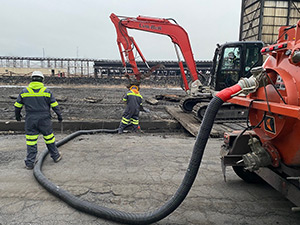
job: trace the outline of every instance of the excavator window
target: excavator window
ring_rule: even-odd
[[[219,60],[221,60],[221,67],[217,76],[216,87],[216,91],[218,91],[231,86],[238,82],[239,78],[240,65],[241,59],[240,53],[241,51],[240,47],[235,46],[233,47],[226,47],[223,52],[222,56],[221,54]]]
[[[245,72],[247,72],[253,67],[260,61],[261,56],[260,52],[261,46],[248,46],[246,50],[245,63]]]
[[[229,47],[225,49],[224,54],[224,58],[222,66],[222,69],[239,69],[240,65],[240,51],[238,47]]]

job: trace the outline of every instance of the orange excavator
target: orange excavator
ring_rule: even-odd
[[[149,69],[151,73],[155,68],[150,68],[146,60],[134,39],[134,38],[129,36],[128,33],[127,28],[141,30],[159,34],[168,35],[171,39],[174,44],[178,59],[183,82],[185,91],[192,94],[196,93],[198,89],[202,87],[202,84],[198,78],[198,73],[196,69],[196,66],[192,51],[189,40],[188,35],[185,30],[176,23],[170,22],[170,19],[166,19],[138,16],[137,18],[127,17],[121,17],[124,19],[120,19],[120,17],[112,13],[110,16],[111,21],[114,23],[116,29],[117,35],[117,43],[121,57],[122,63],[126,72],[126,59],[130,64],[134,73],[129,75],[134,75],[138,81],[143,77],[137,66],[133,50],[136,49],[138,53],[142,60],[146,65]],[[189,87],[186,75],[184,70],[183,63],[180,59],[178,48],[177,46],[179,46],[182,52],[190,72],[192,79],[193,83]]]
[[[285,26],[280,28],[277,42],[275,44],[262,48],[261,53],[268,56],[262,67],[258,67],[252,70],[252,74],[259,80],[254,91],[245,97],[241,97],[237,96],[232,98],[228,102],[248,107],[248,127],[242,131],[235,131],[231,133],[225,133],[224,138],[224,144],[221,151],[223,173],[225,179],[225,166],[231,166],[237,175],[244,180],[248,182],[258,182],[265,181],[283,194],[288,199],[297,206],[291,209],[296,211],[300,211],[300,104],[300,78],[299,74],[300,62],[300,19],[297,24],[289,27]]]
[[[251,68],[262,64],[262,58],[259,51],[263,47],[263,43],[259,41],[253,42],[233,42],[222,45],[218,45],[214,55],[213,64],[210,76],[206,77],[198,72],[187,32],[172,19],[158,18],[139,16],[135,18],[131,17],[118,16],[112,13],[110,18],[116,28],[117,38],[117,43],[126,75],[129,79],[131,83],[139,84],[142,78],[151,74],[159,65],[150,68],[145,58],[133,37],[129,36],[127,29],[132,29],[150,32],[169,36],[174,44],[176,54],[182,78],[184,89],[188,96],[181,100],[180,105],[183,111],[188,112],[194,111],[196,118],[201,120],[203,116],[208,103],[212,98],[217,90],[219,91],[236,83],[242,77],[249,77]],[[232,104],[225,104],[220,111],[216,119],[220,121],[225,120],[237,120],[245,118],[246,107],[236,106]],[[139,70],[136,61],[134,50],[136,50],[139,56],[149,69],[148,73],[142,74]],[[183,65],[183,61],[180,56],[180,51],[188,68],[186,71]],[[134,73],[127,73],[127,67],[128,63]],[[189,71],[191,81],[189,83],[186,72]]]

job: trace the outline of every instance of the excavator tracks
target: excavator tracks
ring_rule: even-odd
[[[193,110],[193,108],[197,103],[206,102],[208,103],[212,98],[212,94],[210,93],[201,93],[201,95],[194,97],[190,96],[182,98],[180,101],[179,105],[182,110],[187,113],[192,112]]]
[[[224,103],[218,112],[216,117],[215,119],[215,123],[230,123],[245,122],[247,118],[247,113],[248,109],[247,108],[242,106],[229,103]],[[197,103],[193,108],[193,113],[196,119],[200,121],[202,121],[203,118],[206,110],[209,103],[203,102],[199,103]]]
[[[194,97],[189,96],[181,99],[179,105],[182,110],[186,113],[190,113],[192,112],[197,120],[202,121],[206,109],[209,103],[212,98],[212,94],[210,93],[201,93],[201,95]],[[247,117],[247,108],[242,106],[229,103],[224,103],[226,104],[223,104],[217,115],[216,120],[215,118],[215,123],[231,123],[242,122],[246,121]]]

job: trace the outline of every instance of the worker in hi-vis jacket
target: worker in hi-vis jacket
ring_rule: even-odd
[[[28,169],[33,169],[34,167],[37,154],[37,147],[38,137],[40,133],[42,134],[45,142],[49,151],[50,155],[55,162],[60,161],[62,157],[56,146],[55,141],[55,137],[53,133],[52,123],[51,118],[50,108],[52,108],[57,115],[58,121],[61,122],[63,121],[61,114],[58,104],[51,91],[43,85],[44,75],[39,71],[34,71],[31,76],[32,81],[27,87],[22,90],[17,99],[14,105],[15,107],[15,116],[17,121],[21,121],[21,111],[23,106],[25,106],[26,117],[25,118],[25,129],[27,149],[27,155],[25,161],[25,167]]]
[[[118,133],[123,133],[124,129],[129,125],[132,125],[133,129],[134,132],[138,130],[139,128],[139,116],[140,110],[142,106],[142,101],[143,97],[141,95],[139,91],[139,87],[135,85],[132,85],[127,93],[124,97],[123,100],[126,104],[126,108],[122,116],[122,121],[121,119],[120,125],[118,129]]]

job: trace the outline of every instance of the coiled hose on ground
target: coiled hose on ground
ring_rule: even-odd
[[[43,174],[41,170],[43,162],[48,153],[47,149],[43,152],[42,152],[38,161],[34,168],[34,175],[38,182],[48,191],[76,209],[84,212],[104,219],[126,224],[150,224],[158,221],[164,218],[173,212],[184,200],[192,186],[196,177],[200,166],[204,151],[207,142],[213,125],[214,119],[219,109],[226,100],[221,93],[220,97],[217,96],[212,99],[207,109],[194,145],[192,155],[185,175],[181,184],[175,194],[162,206],[154,211],[145,213],[129,213],[97,205],[81,199],[62,189],[47,179]],[[116,130],[97,129],[99,130],[81,130],[71,134],[57,143],[58,148],[59,147],[78,136],[84,134],[92,134],[104,132],[107,133],[115,133],[118,131]],[[230,91],[227,95],[230,96],[235,92]]]

